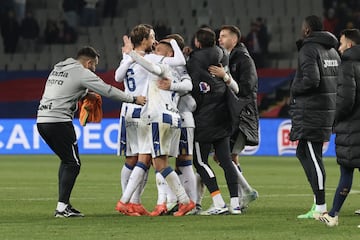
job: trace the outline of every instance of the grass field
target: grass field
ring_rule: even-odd
[[[242,166],[248,180],[259,192],[260,198],[251,204],[247,212],[239,216],[229,215],[223,216],[147,217],[128,217],[115,212],[114,207],[120,195],[119,174],[123,161],[114,156],[106,155],[82,155],[82,169],[72,194],[72,204],[86,215],[84,218],[68,219],[57,219],[52,216],[57,200],[57,172],[59,161],[55,156],[2,156],[0,158],[0,239],[148,239],[279,239],[359,239],[360,231],[357,227],[360,222],[360,217],[353,215],[354,210],[360,207],[360,188],[357,173],[354,178],[353,191],[344,205],[340,217],[340,225],[335,228],[329,228],[321,223],[314,220],[297,220],[296,216],[308,210],[312,203],[312,195],[301,166],[295,157],[242,157]],[[333,158],[326,158],[325,162],[327,171],[327,198],[328,208],[331,207],[333,195],[339,176],[339,170]],[[156,192],[153,170],[149,176],[149,180],[143,196],[143,202],[146,208],[152,210],[156,202]],[[228,194],[223,175],[219,167],[214,164],[214,168],[217,172],[218,180],[224,197],[229,201]],[[207,207],[211,204],[208,192],[204,198],[203,207]]]

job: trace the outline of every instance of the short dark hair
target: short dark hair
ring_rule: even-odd
[[[201,47],[212,47],[215,45],[216,39],[216,35],[214,31],[212,29],[208,28],[200,28],[195,34],[195,36],[197,40],[201,45]]]
[[[321,20],[318,16],[312,15],[311,16],[307,16],[305,19],[305,21],[311,30],[312,31],[322,31],[323,29],[323,25]]]
[[[359,29],[346,29],[342,31],[341,30],[340,36],[344,35],[344,36],[352,41],[356,44],[360,44],[360,33]]]
[[[239,28],[234,25],[223,25],[220,30],[220,31],[223,30],[227,30],[235,34],[236,34],[236,35],[238,39],[238,44],[241,40],[241,32]]]
[[[150,25],[148,24],[140,24],[136,26],[131,30],[130,35],[131,42],[133,43],[134,47],[140,46],[140,45],[143,40],[144,39],[148,39],[150,35],[150,31],[154,28]]]
[[[94,59],[97,57],[100,58],[100,55],[93,47],[89,46],[85,46],[81,48],[80,48],[77,53],[76,58],[79,59],[81,57],[86,57]]]
[[[164,38],[169,39],[174,39],[177,43],[180,49],[183,50],[184,46],[185,48],[185,43],[184,39],[181,35],[177,34],[172,34],[168,35]]]

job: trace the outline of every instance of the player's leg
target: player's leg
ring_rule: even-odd
[[[338,216],[342,206],[351,190],[352,187],[353,177],[354,168],[345,167],[340,165],[340,177],[338,185],[334,196],[332,209],[328,212],[330,213],[320,216],[319,220],[326,223],[329,226],[334,226],[338,225]]]
[[[157,202],[157,204],[154,209],[150,214],[152,216],[159,216],[167,214],[168,210],[167,205],[167,197],[170,192],[172,193],[172,192],[163,176],[162,177],[161,173],[156,171],[155,177],[158,195]],[[177,202],[177,199],[175,195],[175,202]]]
[[[130,176],[137,162],[138,158],[138,156],[127,156],[124,164],[121,170],[121,174],[120,179],[121,177],[121,182],[122,192],[124,192],[128,183]]]
[[[326,212],[325,193],[325,180],[326,176],[325,174],[325,170],[322,159],[322,149],[323,143],[312,142],[305,140],[299,140],[297,149],[296,154],[302,165],[304,169],[305,173],[313,191],[315,197],[314,200],[314,204],[310,210],[310,211],[305,214],[299,215],[298,218],[313,218],[317,219],[321,213]]]
[[[224,200],[221,194],[219,187],[217,183],[216,177],[211,167],[208,163],[208,159],[209,153],[211,149],[212,144],[210,143],[196,142],[195,140],[194,145],[194,156],[193,154],[194,161],[194,165],[197,171],[200,176],[202,181],[206,186],[212,198],[213,203],[213,207],[211,207],[205,211],[201,212],[202,215],[212,215],[223,214],[228,213],[228,209]]]
[[[236,170],[236,168],[233,163],[231,158],[230,149],[230,139],[227,137],[214,142],[213,144],[215,151],[215,153],[220,164],[224,171],[227,184],[230,195],[230,212],[234,214],[240,214],[241,210],[239,205],[238,186],[238,178]]]
[[[178,211],[174,213],[174,216],[182,216],[193,209],[195,207],[195,203],[192,201],[190,199],[187,195],[184,188],[183,187],[178,176],[173,169],[169,166],[168,162],[168,158],[166,155],[162,155],[154,158],[154,165],[157,171],[159,171],[166,181],[171,190],[174,192],[179,202],[179,207]]]
[[[177,150],[177,146],[179,146],[180,133],[180,129],[170,124],[166,123],[152,123],[153,142],[154,146],[153,148],[154,166],[157,171],[160,172],[167,182],[169,187],[173,191],[177,198],[179,202],[179,207],[178,211],[174,213],[174,216],[181,216],[185,214],[191,210],[195,207],[195,203],[190,200],[183,187],[178,176],[173,169],[169,166],[168,155],[176,156],[178,152]],[[176,144],[176,148],[173,147],[175,142]]]
[[[194,172],[192,165],[193,156],[193,150],[194,128],[182,128],[181,131],[179,150],[180,153],[176,160],[176,167],[178,174],[179,172],[179,177],[187,193],[191,200],[195,202],[197,201],[196,186],[196,180]]]
[[[147,154],[139,154],[138,159],[138,161],[135,166],[131,174],[127,185],[126,188],[117,204],[116,209],[116,210],[127,215],[142,215],[138,213],[136,214],[132,214],[134,213],[131,203],[130,205],[130,200],[132,196],[138,187],[140,187],[148,170],[148,167],[151,160],[151,156]]]
[[[250,186],[250,185],[244,176],[241,168],[239,162],[239,155],[243,150],[245,148],[245,144],[246,138],[244,134],[240,131],[239,131],[231,137],[230,141],[231,155],[233,163],[234,163],[238,179],[239,184],[238,185],[239,198],[240,208],[243,209],[247,208],[249,203],[257,199],[258,197],[258,192]]]

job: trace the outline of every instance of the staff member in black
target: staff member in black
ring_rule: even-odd
[[[227,85],[225,81],[230,84],[235,82],[228,76],[223,79],[211,74],[208,70],[209,66],[214,65],[228,66],[228,59],[223,50],[215,45],[215,34],[210,28],[200,28],[195,35],[195,44],[197,49],[192,52],[187,63],[188,72],[193,82],[193,86],[192,95],[196,101],[197,107],[193,114],[195,119],[194,150],[194,165],[202,180],[207,187],[212,197],[214,206],[199,214],[206,215],[214,215],[228,213],[229,210],[222,197],[217,182],[216,177],[208,162],[209,153],[213,145],[217,157],[224,172],[231,198],[230,207],[230,211],[236,214],[241,213],[239,205],[236,171],[231,159],[229,139],[231,132],[231,125],[230,116],[226,101],[226,91]]]
[[[298,58],[298,68],[294,79],[291,84],[290,91],[290,112],[292,124],[290,135],[290,140],[294,141],[298,140],[296,155],[302,165],[315,197],[315,202],[309,212],[298,216],[298,218],[304,218],[317,219],[321,213],[326,212],[325,193],[325,170],[322,158],[323,143],[329,141],[335,116],[336,100],[336,91],[338,72],[338,66],[340,63],[340,59],[336,49],[338,42],[335,36],[328,32],[322,31],[323,27],[320,17],[314,16],[307,16],[303,22],[302,27],[302,39],[297,42],[299,51]]]
[[[320,221],[324,222],[328,227],[338,226],[338,216],[342,206],[350,192],[352,186],[354,169],[360,167],[360,127],[359,123],[360,119],[360,47],[360,31],[357,29],[346,29],[341,32],[339,52],[342,54],[342,62],[340,66],[338,89],[337,88],[336,111],[334,129],[336,136],[335,142],[336,146],[336,152],[337,162],[340,166],[340,177],[333,201],[333,205],[330,211],[320,217]]]
[[[233,25],[225,25],[221,27],[219,37],[219,45],[225,49],[229,54],[229,70],[232,77],[237,83],[239,90],[237,94],[236,94],[239,99],[236,105],[236,111],[232,112],[232,113],[236,119],[234,122],[233,131],[230,140],[232,159],[237,169],[239,185],[240,208],[246,208],[250,202],[254,201],[258,196],[258,192],[251,187],[243,175],[239,162],[239,155],[246,146],[253,146],[258,145],[258,135],[259,115],[257,107],[257,101],[258,79],[255,64],[246,47],[241,41],[241,34],[240,29]],[[223,67],[215,66],[209,66],[210,73],[222,78],[226,75],[225,69]]]

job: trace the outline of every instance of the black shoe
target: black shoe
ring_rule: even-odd
[[[65,209],[65,210],[61,212],[57,210],[55,210],[55,212],[54,216],[57,217],[61,218],[76,217],[84,217],[84,214],[83,214],[79,211],[75,209],[70,205],[68,205]]]
[[[82,217],[85,215],[83,214],[79,211],[77,209],[73,208],[71,204],[68,204],[68,207],[72,212],[82,215]]]

